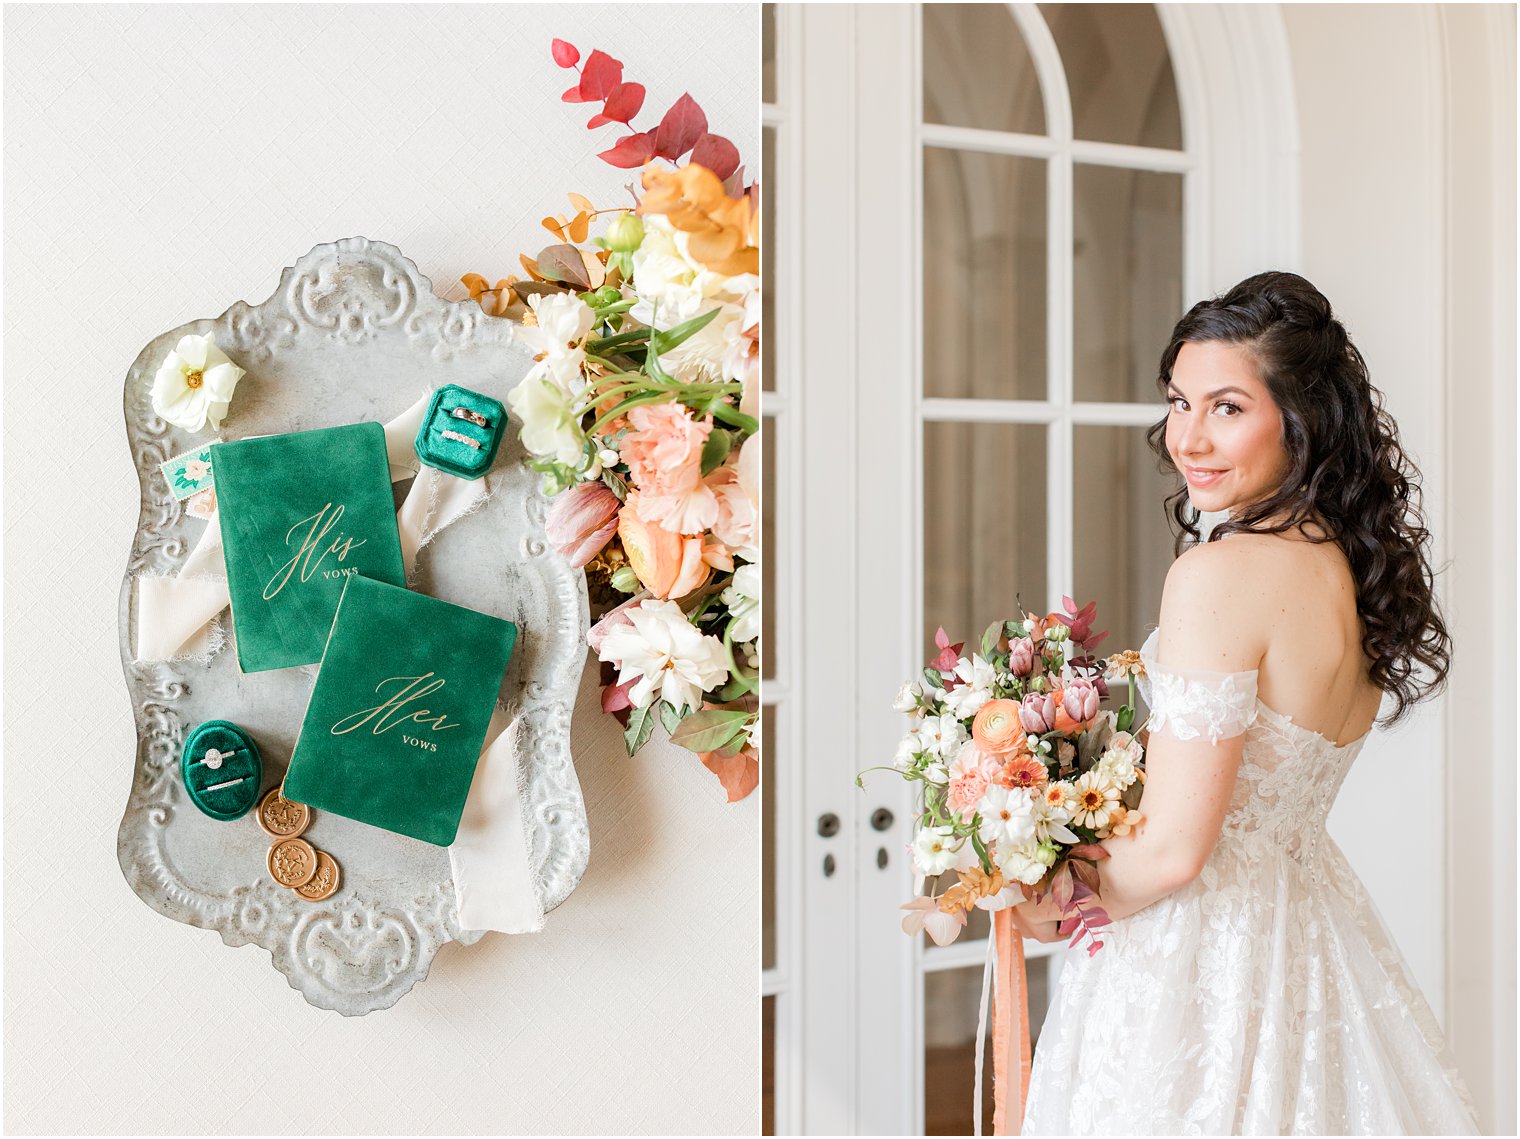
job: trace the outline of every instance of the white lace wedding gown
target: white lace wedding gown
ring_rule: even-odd
[[[1245,733],[1242,767],[1218,844],[1195,882],[1103,930],[1104,947],[1091,957],[1080,947],[1065,958],[1057,997],[1037,1040],[1023,1130],[1025,1134],[1477,1134],[1473,1107],[1435,1020],[1365,889],[1323,827],[1338,790],[1366,737],[1341,746],[1262,704],[1256,697],[1257,672],[1221,673],[1168,671],[1153,658],[1154,632],[1141,650],[1148,677],[1140,687],[1152,711],[1151,730],[1218,739]]]

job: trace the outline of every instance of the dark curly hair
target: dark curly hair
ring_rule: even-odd
[[[1398,702],[1386,724],[1397,723],[1413,703],[1444,688],[1449,669],[1451,642],[1435,598],[1417,470],[1401,446],[1396,425],[1384,408],[1382,393],[1372,386],[1366,362],[1325,298],[1307,279],[1289,272],[1273,271],[1251,276],[1222,295],[1196,303],[1176,325],[1161,358],[1158,383],[1164,397],[1178,353],[1185,342],[1226,342],[1247,349],[1281,414],[1289,471],[1282,486],[1267,498],[1244,507],[1210,531],[1210,542],[1239,531],[1275,535],[1310,521],[1323,527],[1326,533],[1304,536],[1315,542],[1336,541],[1347,556],[1356,585],[1357,609],[1363,623],[1363,650],[1372,659],[1371,680]],[[1165,501],[1177,523],[1176,552],[1200,539],[1199,515],[1184,483]],[[1167,449],[1165,417],[1147,430],[1147,439],[1165,471],[1180,475]]]

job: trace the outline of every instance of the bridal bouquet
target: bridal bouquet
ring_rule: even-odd
[[[524,445],[552,503],[545,526],[548,540],[585,574],[599,617],[588,638],[603,664],[603,710],[620,718],[630,756],[646,743],[657,720],[719,777],[731,802],[748,795],[758,782],[759,540],[758,346],[760,311],[758,186],[745,184],[737,150],[727,139],[709,132],[702,109],[684,94],[648,132],[632,128],[645,98],[643,85],[622,80],[622,63],[597,50],[583,62],[574,46],[556,39],[554,61],[580,76],[563,101],[599,104],[588,128],[617,124],[630,132],[598,156],[618,168],[641,170],[631,205],[600,208],[584,196],[570,193],[571,215],[543,219],[556,240],[533,257],[520,257],[526,277],[507,276],[493,285],[476,273],[461,279],[486,312],[520,321],[517,339],[534,350],[536,365],[508,396]]]
[[[1100,661],[1092,651],[1107,634],[1091,632],[1097,603],[1079,607],[1067,596],[1065,612],[993,622],[968,660],[939,628],[935,641],[940,650],[918,680],[902,686],[893,706],[910,717],[911,727],[898,746],[893,768],[922,787],[912,852],[916,872],[933,884],[949,872],[955,880],[936,896],[933,890],[905,905],[904,931],[913,934],[925,929],[940,946],[956,939],[972,906],[994,911],[1052,890],[1065,916],[1060,928],[1074,947],[1087,934],[1089,955],[1102,948],[1096,932],[1109,921],[1097,902],[1098,862],[1107,855],[1099,840],[1128,833],[1143,819],[1138,808],[1144,781],[1143,750],[1132,728],[1135,715],[1135,678],[1143,672],[1138,652],[1128,651]],[[1128,679],[1128,701],[1115,711],[1102,708],[1111,695],[1105,676]]]

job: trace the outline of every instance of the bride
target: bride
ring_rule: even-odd
[[[1388,696],[1392,723],[1445,682],[1450,642],[1434,600],[1415,474],[1358,352],[1322,294],[1301,276],[1269,271],[1193,307],[1174,328],[1158,377],[1170,409],[1148,436],[1165,466],[1187,483],[1169,502],[1186,537],[1199,539],[1198,512],[1229,512],[1208,538],[1178,556],[1167,577],[1158,626],[1141,650],[1151,715],[1143,823],[1127,837],[1106,839],[1100,903],[1113,921],[1097,954],[1071,953],[1035,1053],[1023,1130],[1027,1134],[1475,1134],[1474,1110],[1433,1016],[1359,879],[1324,828],[1330,805]],[[1024,937],[1057,941],[1056,908],[1049,898],[1011,911]]]

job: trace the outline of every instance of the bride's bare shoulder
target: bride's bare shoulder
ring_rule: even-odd
[[[1283,609],[1281,552],[1270,536],[1240,535],[1192,547],[1175,560],[1166,577],[1160,613],[1158,656],[1174,667],[1228,671],[1247,671],[1258,667],[1267,650],[1274,617]]]

